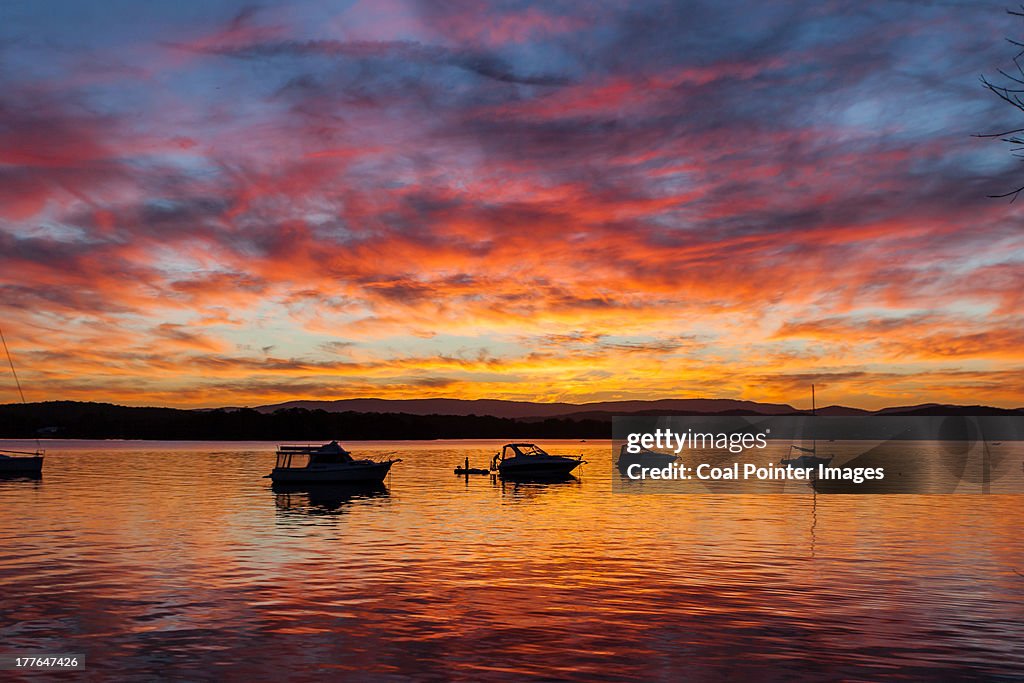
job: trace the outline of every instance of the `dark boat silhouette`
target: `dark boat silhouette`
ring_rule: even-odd
[[[0,450],[0,476],[22,476],[39,477],[41,473],[44,458],[42,450],[31,452]]]
[[[584,462],[581,456],[565,456],[549,454],[533,443],[510,443],[504,445],[501,452],[493,456],[491,469],[497,471],[502,477],[531,478],[565,477]]]
[[[627,444],[623,444],[620,449],[619,455],[616,464],[619,471],[624,474],[628,472],[629,468],[634,465],[649,468],[663,468],[675,462],[679,459],[676,455],[668,453],[661,453],[647,449],[642,449],[637,453],[629,453]]]
[[[456,467],[454,470],[454,474],[459,475],[478,475],[491,474],[490,470],[478,468],[473,468]]]
[[[0,476],[17,476],[40,477],[45,453],[39,446],[38,438],[36,451],[0,450]],[[4,348],[14,381],[23,405],[27,404],[21,385],[16,372],[12,357],[1,328],[0,330],[0,342]]]
[[[453,472],[457,475],[483,475],[492,473],[488,469],[476,468],[471,468],[470,465],[469,458],[467,457],[462,467],[455,467]]]
[[[387,475],[393,465],[401,459],[376,461],[368,459],[355,460],[336,440],[321,446],[278,446],[276,465],[267,477],[276,483],[381,483]]]

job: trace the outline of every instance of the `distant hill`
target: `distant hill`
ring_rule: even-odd
[[[938,407],[942,404],[930,403],[909,406],[888,407],[873,412],[877,415],[900,414],[909,411],[918,411]]]
[[[348,440],[400,439],[405,440],[472,438],[501,439],[608,438],[610,429],[607,421],[546,418],[536,423],[492,416],[418,415],[389,412],[332,412],[292,408],[263,413],[247,408],[188,410],[166,408],[132,407],[103,403],[56,401],[38,403],[0,405],[0,438],[143,439],[174,440],[261,440],[311,442],[342,438]]]
[[[533,439],[562,438],[609,438],[611,418],[616,415],[759,415],[787,420],[789,416],[809,415],[809,411],[798,411],[787,405],[718,399],[671,399],[656,401],[628,401],[582,404],[548,404],[506,401],[461,401],[453,399],[428,399],[417,401],[389,401],[381,399],[357,399],[333,402],[293,402],[277,407],[188,410],[156,407],[132,407],[101,403],[64,401],[0,405],[0,438],[45,438],[210,440],[229,439],[318,441],[340,438],[351,440],[374,439],[504,438]],[[882,416],[1024,416],[1024,409],[929,404],[889,408],[873,413]],[[831,405],[818,411],[819,415],[838,416],[872,415],[868,411]],[[492,416],[485,411],[505,412]],[[416,413],[410,411],[450,411]],[[320,409],[325,404],[333,410]]]
[[[889,408],[877,411],[875,415],[892,416],[954,416],[959,415],[982,416],[1024,416],[1024,408],[1008,409],[977,405],[968,406],[954,405],[925,404],[917,406]]]
[[[263,413],[271,413],[281,409],[297,408],[335,412],[386,412],[416,415],[486,415],[505,418],[559,417],[594,413],[621,414],[643,413],[650,414],[727,414],[733,411],[744,411],[750,414],[780,415],[798,412],[790,405],[727,399],[664,399],[647,401],[637,400],[582,403],[543,403],[489,399],[470,400],[441,398],[423,399],[398,399],[358,398],[329,401],[299,400],[276,404],[260,406],[253,409]]]
[[[627,412],[619,411],[588,411],[558,415],[556,419],[564,419],[576,421],[589,420],[597,420],[605,422],[610,422],[614,416],[690,416],[703,417],[741,416],[795,415],[802,414],[797,411],[785,413],[769,413],[752,410],[739,409],[705,412],[690,410],[677,410],[650,409],[638,411]],[[524,422],[535,422],[553,418],[541,417],[517,418]]]
[[[816,414],[822,416],[859,416],[872,414],[871,411],[850,407],[835,405],[816,409]]]

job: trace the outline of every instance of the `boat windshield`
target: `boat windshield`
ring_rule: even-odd
[[[522,444],[509,444],[505,446],[504,458],[509,458],[519,456],[550,456],[544,450],[534,444],[520,443]]]
[[[277,468],[303,468],[315,463],[322,464],[333,464],[355,462],[350,454],[335,441],[318,447],[310,446],[279,446],[277,454]]]

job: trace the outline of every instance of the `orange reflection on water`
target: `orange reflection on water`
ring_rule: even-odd
[[[1020,496],[960,496],[690,495],[613,493],[607,443],[561,444],[561,451],[583,452],[588,462],[578,478],[556,483],[511,483],[487,476],[455,478],[450,469],[468,456],[474,464],[490,457],[495,444],[481,442],[349,444],[367,453],[401,450],[402,461],[383,488],[369,491],[273,491],[265,478],[273,459],[273,444],[121,444],[100,451],[93,443],[52,447],[40,482],[0,481],[0,504],[18,514],[0,523],[3,641],[14,646],[88,652],[91,669],[112,675],[203,677],[215,670],[258,680],[278,679],[289,672],[348,671],[371,677],[621,679],[726,676],[778,677],[778,671],[801,672],[808,677],[946,677],[954,673],[983,677],[1024,675],[1024,656],[1010,645],[1024,637],[1023,550],[1016,532],[1024,505]]]

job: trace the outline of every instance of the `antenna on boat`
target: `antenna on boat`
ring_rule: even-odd
[[[0,343],[2,343],[19,395],[23,404],[27,406],[27,403],[18,377],[13,363],[13,359],[8,347],[1,327],[0,329]],[[36,440],[37,448],[41,448],[37,433]]]
[[[812,382],[812,416],[816,415],[815,387]],[[813,434],[814,437],[812,443],[812,451],[816,458],[816,430]]]

